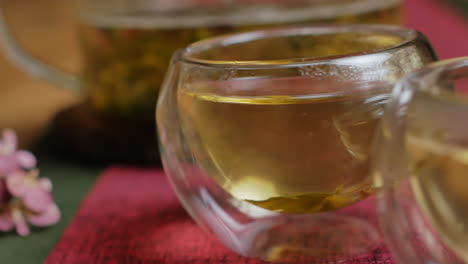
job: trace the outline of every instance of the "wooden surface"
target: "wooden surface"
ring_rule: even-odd
[[[26,49],[44,60],[67,70],[77,72],[79,65],[79,53],[73,24],[72,0],[5,0],[7,19],[11,22],[13,32]],[[80,96],[75,93],[53,86],[45,82],[29,76],[21,71],[6,58],[4,52],[0,48],[0,129],[8,127],[18,131],[22,145],[26,146],[30,144],[41,135],[52,117],[57,111],[80,101]]]

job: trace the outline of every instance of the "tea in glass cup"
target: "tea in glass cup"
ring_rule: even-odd
[[[368,209],[352,210],[374,192],[369,170],[369,156],[373,134],[393,85],[402,76],[429,63],[436,58],[425,38],[416,31],[393,26],[375,25],[336,25],[332,26],[303,26],[277,28],[218,37],[198,42],[176,52],[163,86],[157,109],[157,120],[164,166],[181,201],[197,222],[215,234],[224,244],[240,254],[275,261],[337,261],[361,254],[380,246],[379,232],[361,214]]]
[[[382,224],[390,245],[399,263],[460,263],[468,263],[468,219],[468,195],[466,191],[468,186],[468,125],[464,121],[468,115],[468,58],[464,57],[435,63],[403,79],[397,86],[391,98],[375,146],[381,150],[375,152],[374,173],[376,182],[382,189],[378,204]]]

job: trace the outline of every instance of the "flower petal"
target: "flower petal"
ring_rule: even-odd
[[[6,154],[12,153],[16,150],[17,146],[17,137],[13,129],[5,129],[3,132],[2,145],[3,149],[3,153]]]
[[[21,236],[25,236],[29,235],[30,231],[29,227],[24,216],[22,211],[19,208],[15,207],[16,208],[12,208],[12,217],[14,224],[16,228],[17,233]]]
[[[41,178],[40,180],[39,178],[39,183],[42,189],[46,191],[52,191],[53,186],[51,180],[47,178]]]
[[[0,231],[5,232],[11,231],[14,227],[14,223],[10,215],[9,214],[9,210],[0,214]]]
[[[60,220],[61,216],[60,210],[59,209],[55,204],[51,204],[42,214],[29,214],[28,217],[28,221],[32,224],[36,226],[41,227],[49,226],[55,224]]]
[[[0,154],[0,178],[5,177],[9,174],[19,169],[21,169],[20,168],[14,156],[10,155],[6,156],[1,156]]]
[[[27,174],[24,172],[18,172],[20,171],[9,174],[6,179],[6,183],[8,191],[14,196],[16,196],[22,198],[22,196],[27,194],[31,188],[31,186],[27,183],[28,179]]]
[[[14,154],[15,158],[17,164],[23,168],[27,169],[31,169],[35,167],[37,162],[35,156],[31,153],[27,151],[21,150],[19,151],[18,151]]]
[[[52,196],[50,192],[39,188],[31,188],[22,197],[22,201],[25,207],[37,213],[40,213],[47,209],[52,203],[53,205],[53,200]]]

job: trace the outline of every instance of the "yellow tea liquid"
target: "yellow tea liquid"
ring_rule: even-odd
[[[341,95],[301,97],[287,96],[252,97],[229,97],[207,94],[187,93],[182,90],[179,94],[179,106],[181,111],[183,129],[196,160],[209,176],[235,197],[270,210],[292,213],[312,213],[340,208],[365,198],[371,191],[368,172],[369,168],[368,155],[373,134],[379,117],[363,114],[362,108],[365,104],[366,98]],[[380,109],[379,105],[369,105],[369,109]],[[357,110],[353,124],[353,109]]]
[[[372,190],[369,178],[369,152],[374,132],[390,87],[381,83],[365,84],[341,79],[344,75],[332,65],[314,65],[296,69],[303,76],[282,78],[237,78],[243,71],[233,72],[228,81],[208,81],[198,84],[193,77],[180,82],[178,101],[183,129],[197,163],[221,186],[235,197],[270,210],[292,213],[313,213],[341,208],[365,198]],[[279,59],[330,56],[383,49],[401,43],[401,36],[371,33],[348,33],[302,37],[296,44],[293,38],[277,38],[251,42],[248,48],[230,46],[211,50],[199,57],[205,58],[219,51],[215,57],[227,60],[242,60],[241,56],[247,55],[257,61],[270,58]],[[266,76],[274,76],[275,72],[264,72]],[[308,43],[298,50],[294,47]],[[373,85],[363,89],[362,85]]]

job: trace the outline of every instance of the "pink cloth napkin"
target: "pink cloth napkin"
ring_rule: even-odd
[[[141,169],[118,167],[111,167],[102,174],[93,189],[82,204],[75,218],[65,231],[61,239],[49,256],[45,263],[50,264],[118,264],[122,263],[137,264],[260,264],[265,262],[240,256],[226,248],[212,236],[205,233],[195,224],[180,205],[171,189],[163,171],[156,169]],[[386,250],[382,248],[357,257],[341,264],[392,264],[390,257]]]
[[[443,6],[444,0],[407,0],[405,8],[405,24],[420,31],[426,35],[431,42],[436,52],[441,59],[464,56],[468,56],[468,17],[463,17],[461,12],[456,12],[456,10],[447,4]]]

